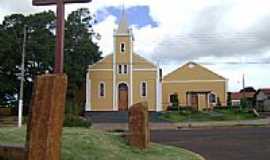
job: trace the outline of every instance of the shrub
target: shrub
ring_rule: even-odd
[[[90,120],[80,116],[81,112],[81,107],[80,107],[73,102],[69,101],[66,105],[65,112],[64,127],[91,127],[91,123],[92,124]]]
[[[168,111],[178,111],[178,107],[173,105],[169,106],[167,108]]]
[[[91,127],[92,124],[91,121],[79,116],[69,115],[65,115],[64,123],[64,127],[84,127],[88,128]]]
[[[196,110],[193,110],[195,109],[191,106],[181,106],[181,113],[184,114],[188,115],[189,114],[196,112]]]
[[[178,106],[180,107],[175,106],[171,106],[166,110],[171,111],[177,111],[181,114],[186,115],[196,112],[198,111],[193,108],[194,107],[188,106]]]

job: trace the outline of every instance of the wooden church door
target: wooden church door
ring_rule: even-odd
[[[122,83],[121,85],[120,83],[118,90],[119,90],[119,94],[118,101],[119,111],[127,111],[128,109],[128,86],[126,84]]]
[[[191,95],[191,105],[194,109],[198,110],[198,94],[194,93],[192,94]]]

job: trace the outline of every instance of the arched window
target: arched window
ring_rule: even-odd
[[[213,93],[212,92],[209,96],[209,102],[212,103],[216,103],[216,95]]]
[[[127,74],[128,72],[128,66],[126,65],[124,65],[124,74]]]
[[[173,106],[178,107],[179,105],[178,94],[176,93],[171,94],[169,95],[170,105]]]
[[[120,46],[120,52],[123,53],[126,51],[125,43],[121,43]]]
[[[100,82],[99,85],[99,94],[98,92],[99,96],[100,97],[105,97],[105,83],[104,82]]]
[[[122,65],[118,65],[118,73],[121,74],[122,74]]]
[[[144,80],[144,82],[141,82],[141,95],[142,97],[146,97],[147,95],[147,84]]]

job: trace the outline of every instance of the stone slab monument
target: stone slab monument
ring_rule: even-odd
[[[148,106],[146,102],[141,102],[143,103],[138,103],[133,105],[129,110],[128,115],[128,127],[129,131],[128,136],[128,141],[130,145],[136,147],[140,149],[145,149],[149,146],[150,142],[150,132],[148,114]]]
[[[27,137],[26,146],[26,160],[60,160],[61,139],[64,116],[66,91],[67,87],[67,76],[64,74],[47,74],[49,75],[38,76],[36,80],[35,85],[34,91],[32,97],[32,103],[29,116],[31,117],[28,123]]]
[[[67,76],[64,74],[50,74],[46,75],[38,76],[35,81],[34,86],[28,124],[27,131],[26,144],[22,146],[12,145],[0,145],[0,157],[15,160],[60,160],[60,156],[62,127],[64,118],[65,101],[67,85]]]

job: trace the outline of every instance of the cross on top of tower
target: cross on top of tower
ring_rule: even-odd
[[[118,30],[117,28],[116,34],[129,34],[129,28],[128,17],[126,9],[125,11],[125,6],[123,2],[122,8],[122,12],[119,23]]]

